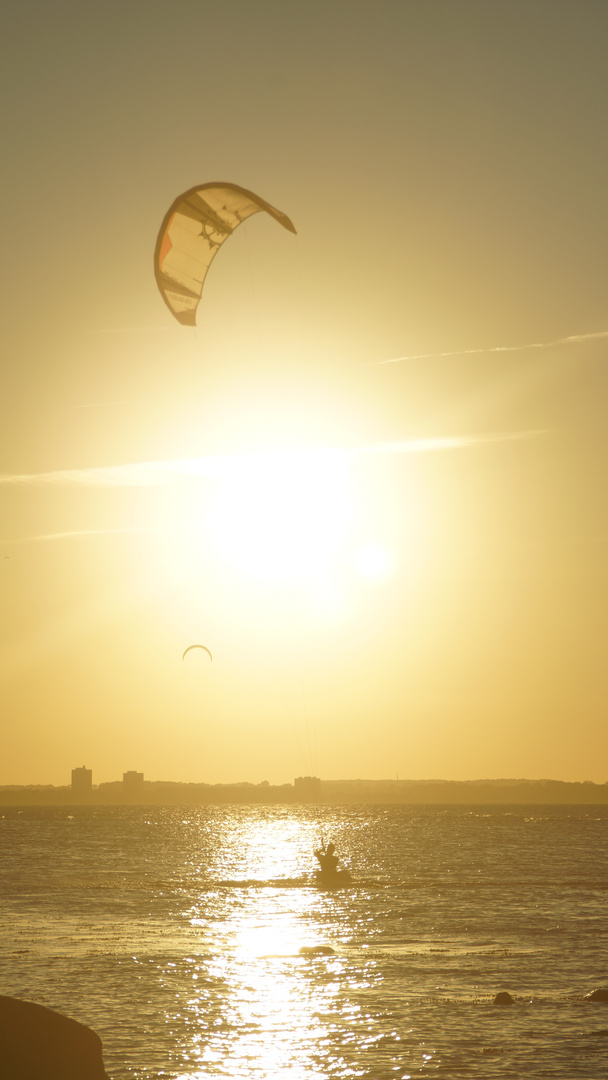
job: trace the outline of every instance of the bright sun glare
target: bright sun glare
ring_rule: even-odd
[[[384,581],[391,576],[395,568],[395,559],[393,554],[385,545],[378,543],[370,543],[359,548],[355,560],[356,567],[361,576],[372,581]]]
[[[262,413],[254,401],[245,409],[232,409],[222,429],[219,418],[212,441],[225,452],[190,459],[191,469],[182,472],[182,482],[168,485],[156,512],[159,532],[166,532],[168,574],[180,576],[195,595],[197,576],[211,573],[211,585],[237,601],[241,614],[270,586],[272,597],[286,598],[329,623],[346,615],[365,586],[382,586],[397,570],[397,558],[416,564],[419,536],[420,498],[405,469],[399,471],[399,487],[396,491],[385,456],[356,445],[359,423],[347,416],[339,430],[324,421],[319,398],[312,404],[286,397]],[[406,517],[408,525],[405,548],[401,523]],[[311,443],[311,428],[323,443]]]
[[[352,513],[347,462],[333,451],[273,451],[268,453],[247,455],[228,463],[216,488],[208,521],[217,552],[241,573],[258,580],[301,582],[315,579],[329,568],[348,534]]]
[[[179,569],[184,578],[194,583],[199,568],[213,566],[216,580],[231,586],[289,588],[291,596],[298,595],[324,619],[332,620],[350,607],[357,585],[383,585],[395,572],[397,565],[391,517],[379,509],[382,484],[370,498],[369,486],[362,489],[357,465],[348,453],[333,449],[277,449],[218,457],[205,477],[176,487],[166,494],[159,524],[171,523],[170,536],[180,535]]]

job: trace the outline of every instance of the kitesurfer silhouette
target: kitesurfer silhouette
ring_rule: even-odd
[[[321,867],[321,871],[330,874],[337,872],[339,860],[335,853],[335,846],[332,841],[326,845],[323,841],[321,848],[314,851],[314,853]]]

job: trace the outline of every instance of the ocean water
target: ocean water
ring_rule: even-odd
[[[448,1078],[608,1078],[608,1005],[583,1000],[589,991],[608,983],[608,807],[399,807],[395,806],[145,807],[0,807],[0,992],[39,1002],[93,1027],[103,1039],[105,1068],[112,1080],[242,1078],[360,1077],[381,1080],[439,1075]],[[326,893],[313,886],[314,850],[322,838],[333,839],[355,881],[350,888]],[[495,1007],[492,999],[503,989],[516,999],[511,1007]],[[316,955],[299,951],[320,946],[333,950]]]

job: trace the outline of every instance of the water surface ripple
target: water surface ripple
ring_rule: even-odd
[[[106,1069],[112,1080],[200,1080],[204,1077],[268,1078],[352,1077],[399,1080],[422,1076],[596,1080],[608,1076],[608,1006],[583,1000],[588,991],[608,983],[607,941],[608,863],[608,807],[90,807],[0,808],[0,949],[1,993],[45,1003],[93,1027],[103,1038]],[[351,888],[327,894],[312,886],[313,850],[322,837],[334,840],[356,880]],[[503,989],[516,998],[513,1007],[496,1007],[492,999]]]

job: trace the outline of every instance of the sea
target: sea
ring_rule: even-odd
[[[608,1078],[608,1004],[585,1000],[590,991],[608,985],[608,806],[564,806],[258,805],[254,806],[126,806],[0,807],[0,993],[47,1005],[93,1028],[102,1037],[105,1068],[111,1080],[200,1080],[207,1077],[307,1080],[314,1077],[401,1080],[415,1078]],[[346,888],[327,892],[314,886],[314,849],[331,839],[354,881]],[[512,1005],[494,1004],[497,993],[510,993]]]

